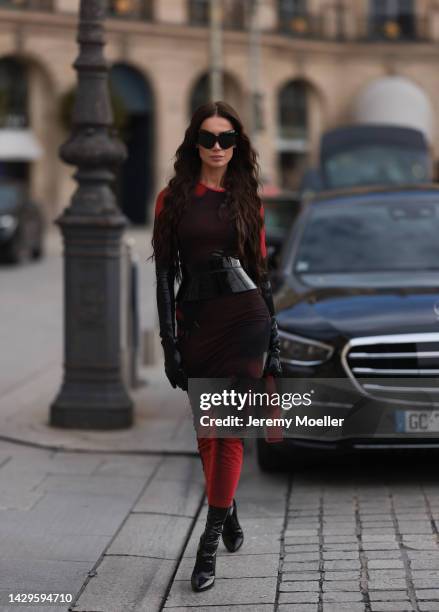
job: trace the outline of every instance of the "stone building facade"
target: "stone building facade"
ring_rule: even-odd
[[[431,113],[429,140],[434,159],[439,157],[439,136],[435,122],[439,114],[439,0],[261,0],[256,4],[260,29],[260,69],[259,73],[261,126],[255,139],[265,183],[282,188],[295,188],[301,169],[318,158],[320,134],[325,130],[352,121],[355,104],[362,92],[376,80],[393,76],[401,77],[419,91]],[[120,180],[119,190],[123,208],[134,223],[150,223],[155,196],[171,175],[174,153],[182,139],[194,102],[206,96],[206,78],[209,68],[209,36],[207,0],[117,0],[110,2],[110,15],[106,22],[107,36],[106,56],[114,69],[114,82],[130,120],[127,138],[131,138],[131,165]],[[0,0],[0,121],[1,115],[2,68],[2,62],[17,61],[27,82],[27,125],[42,147],[43,155],[28,164],[28,179],[32,196],[40,202],[49,224],[68,203],[74,186],[73,170],[58,160],[58,147],[66,138],[69,130],[59,117],[76,77],[72,64],[77,55],[76,35],[78,0]],[[217,0],[223,2],[224,29],[223,38],[224,98],[237,108],[247,128],[250,121],[251,80],[249,42],[250,0]]]

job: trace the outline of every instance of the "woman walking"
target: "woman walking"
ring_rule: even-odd
[[[225,102],[212,102],[199,107],[193,115],[181,145],[176,149],[175,174],[157,197],[152,245],[156,264],[157,300],[161,340],[164,352],[166,374],[172,386],[187,390],[187,379],[191,377],[204,378],[238,377],[257,378],[267,375],[280,376],[279,341],[270,284],[268,280],[263,209],[257,190],[259,183],[257,158],[235,110]],[[243,456],[243,440],[239,438],[196,437],[205,478],[208,509],[206,525],[198,546],[196,561],[191,580],[193,590],[202,591],[214,586],[216,554],[220,536],[229,551],[234,552],[242,545],[244,536],[239,523],[234,495],[240,478]],[[174,291],[175,279],[181,282],[176,297]]]

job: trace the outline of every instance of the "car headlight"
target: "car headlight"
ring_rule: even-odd
[[[279,330],[281,358],[281,362],[293,365],[310,366],[322,364],[330,359],[334,350],[331,346],[315,340],[305,338],[294,334]]]
[[[0,229],[4,229],[6,230],[13,231],[16,227],[18,222],[17,217],[14,216],[9,214],[2,214],[4,215],[0,215]]]

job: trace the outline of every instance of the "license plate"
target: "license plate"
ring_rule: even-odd
[[[439,410],[431,411],[405,411],[401,410],[395,412],[396,431],[400,433],[406,433],[439,432]]]

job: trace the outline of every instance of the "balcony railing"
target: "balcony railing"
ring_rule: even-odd
[[[400,14],[393,18],[379,15],[372,16],[365,14],[359,19],[348,5],[341,4],[339,0],[328,0],[321,12],[317,13],[306,12],[289,15],[282,13],[278,15],[278,25],[270,33],[277,33],[290,38],[329,41],[386,42],[390,43],[405,42],[439,42],[439,7],[422,15]],[[108,7],[109,17],[131,20],[154,21],[153,0],[109,0]],[[247,3],[243,0],[223,0],[223,26],[225,30],[247,30],[249,19]],[[0,8],[53,12],[58,10],[58,0],[0,0]],[[187,3],[187,24],[208,27],[209,23],[209,0],[199,0]],[[266,32],[263,23],[262,30]]]
[[[279,30],[281,33],[299,38],[313,38],[320,39],[325,37],[325,25],[323,16],[321,15],[302,14],[286,19],[284,18],[279,20]]]
[[[54,11],[54,7],[55,1],[53,0],[0,0],[0,8],[16,9],[20,9],[40,11]]]
[[[136,20],[152,20],[153,14],[152,0],[110,0],[108,4],[108,16],[113,17]],[[58,2],[55,0],[0,0],[0,9],[4,8],[22,10],[47,11],[54,12],[58,10]]]
[[[364,24],[365,35],[371,40],[380,40],[392,42],[411,41],[425,41],[431,38],[431,34],[428,19],[424,17],[415,17],[411,15],[401,15],[397,18],[384,18],[371,20]]]
[[[439,11],[428,16],[403,15],[393,18],[371,17],[365,16],[359,19],[353,16],[351,12],[334,4],[320,14],[307,14],[298,15],[290,19],[279,20],[278,32],[284,35],[295,38],[336,41],[348,40],[363,42],[421,42],[437,40],[434,30],[439,31]]]

